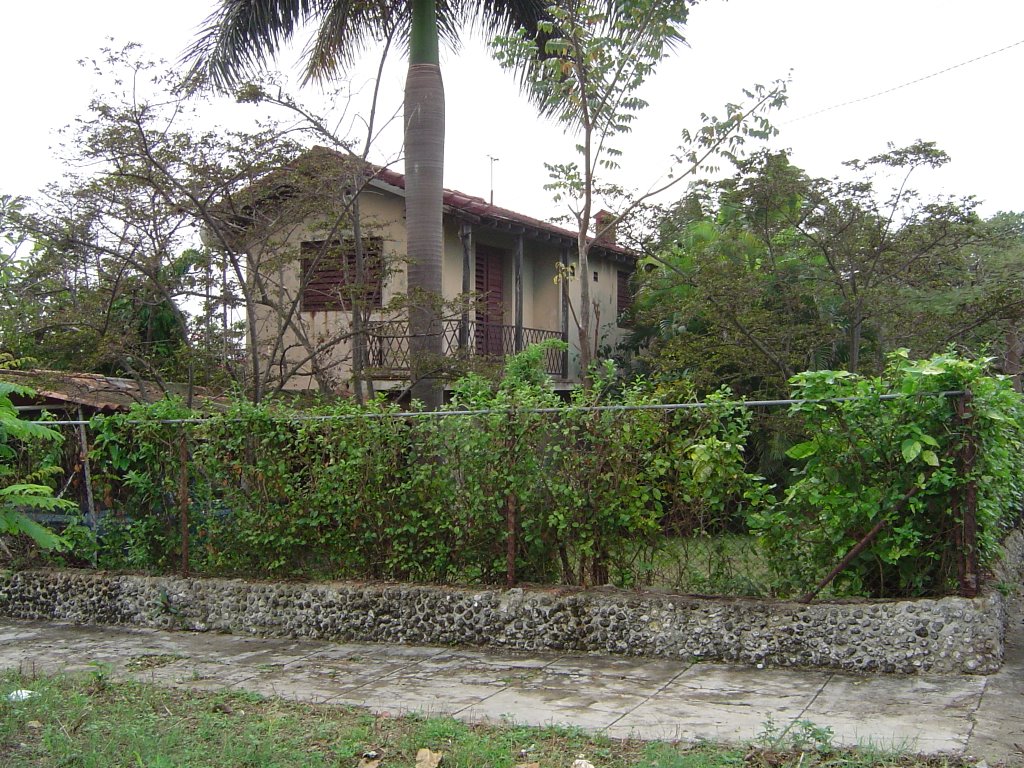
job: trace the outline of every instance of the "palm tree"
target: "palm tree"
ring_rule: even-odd
[[[388,39],[397,34],[408,39],[409,65],[405,93],[406,222],[408,249],[408,284],[415,297],[410,310],[410,348],[414,362],[438,360],[442,354],[439,312],[431,298],[441,297],[444,119],[444,94],[439,62],[440,39],[457,46],[459,29],[474,22],[493,35],[524,28],[534,35],[545,14],[545,0],[326,0],[220,0],[220,7],[212,14],[185,57],[218,88],[230,89],[262,66],[307,22],[320,25],[306,53],[306,80],[325,80],[356,58],[366,41]],[[419,372],[414,367],[413,394],[431,409],[441,404],[440,382],[421,363]]]

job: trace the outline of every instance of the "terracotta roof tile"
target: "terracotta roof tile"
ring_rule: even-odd
[[[490,203],[482,198],[456,190],[444,189],[444,205],[452,211],[465,213],[485,220],[489,219],[496,223],[522,226],[575,242],[578,236],[577,232]],[[368,173],[372,178],[399,189],[405,190],[405,175],[388,168],[369,166]],[[302,157],[319,157],[325,160],[334,159],[351,163],[351,159],[340,153],[325,147],[316,146]],[[629,249],[616,244],[605,242],[595,242],[594,247],[602,251],[635,260],[638,255]]]

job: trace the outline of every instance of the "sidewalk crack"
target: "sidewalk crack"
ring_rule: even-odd
[[[663,692],[682,675],[693,667],[696,663],[690,662],[680,670],[662,685],[648,696],[642,701],[622,714],[602,729],[603,731],[607,731],[618,723],[623,719],[648,703]]]
[[[984,698],[988,690],[990,683],[990,679],[986,677],[982,681],[981,691],[978,696],[976,704],[967,715],[969,725],[964,745],[964,754],[970,754],[971,743],[974,736],[974,732],[977,727],[978,723],[977,713],[981,708]]]
[[[457,717],[496,696],[517,686],[511,683],[506,683],[493,692],[481,698],[477,701],[462,708],[454,712],[451,716]],[[535,669],[539,671],[546,670],[556,663],[566,658],[571,658],[563,655],[554,658],[546,664]]]
[[[804,706],[800,712],[792,721],[795,722],[804,718],[804,716],[817,700],[830,682],[834,679],[835,673],[829,673],[826,679],[811,698],[809,702]]]

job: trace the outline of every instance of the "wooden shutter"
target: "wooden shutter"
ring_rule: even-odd
[[[381,308],[383,275],[382,249],[383,241],[378,237],[363,238],[364,266],[364,277],[362,285],[356,286],[356,258],[354,241],[350,238],[330,242],[322,241],[303,242],[301,246],[301,266],[304,283],[300,304],[301,311],[349,311],[352,297],[372,308]]]
[[[489,355],[502,355],[504,351],[502,341],[504,313],[503,278],[503,252],[499,249],[477,244],[476,251],[475,289],[478,298],[475,347],[478,354]]]

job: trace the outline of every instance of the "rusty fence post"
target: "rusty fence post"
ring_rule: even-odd
[[[516,563],[517,557],[518,519],[517,498],[515,492],[508,492],[505,498],[505,512],[507,533],[506,546],[506,586],[512,589],[517,583],[517,572]],[[510,459],[517,440],[513,437],[516,427],[516,415],[514,411],[510,411],[508,415],[509,429],[509,435],[504,442]]]
[[[190,569],[189,538],[189,472],[188,461],[189,455],[188,446],[187,425],[182,424],[182,431],[178,442],[179,454],[178,501],[180,520],[181,546],[181,563],[182,575],[188,576]]]
[[[961,480],[954,497],[954,526],[953,537],[956,553],[960,594],[966,598],[978,595],[979,585],[977,534],[977,486],[973,477],[978,451],[977,438],[972,404],[973,396],[969,389],[955,399],[954,427],[960,435],[960,444],[957,457],[957,474]]]

